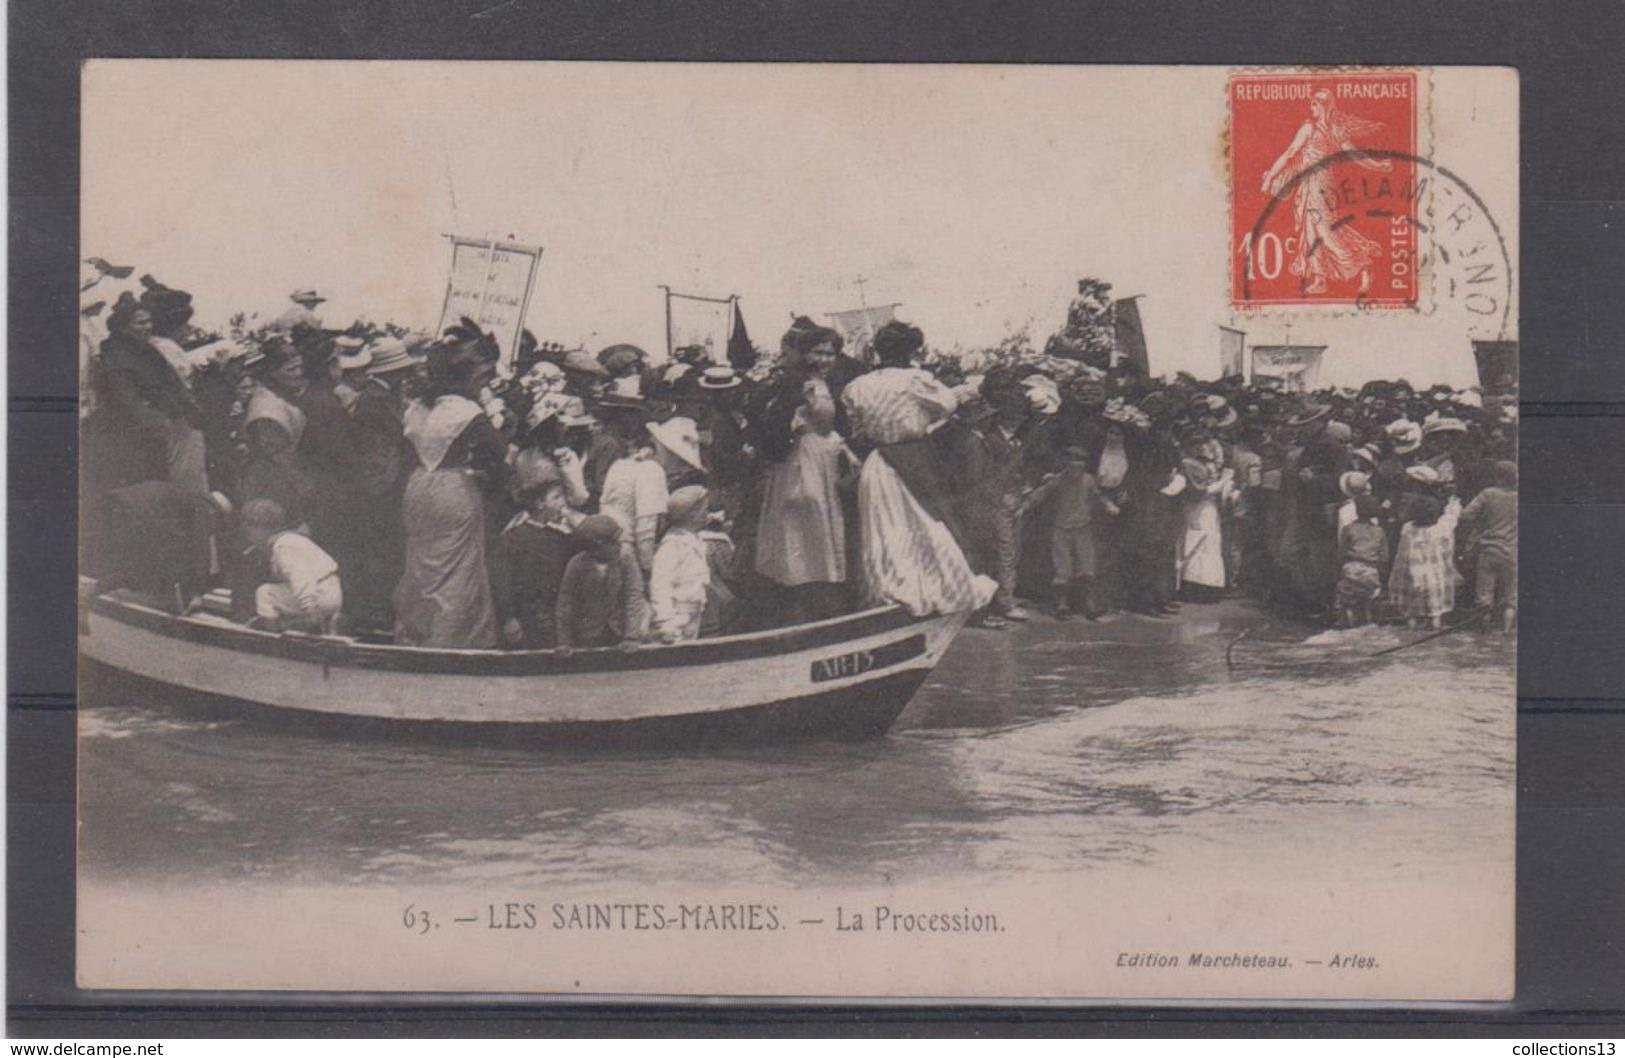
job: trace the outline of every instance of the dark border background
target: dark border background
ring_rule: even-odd
[[[1625,6],[1612,0],[1580,4],[1252,0],[1248,3],[1066,2],[678,0],[648,5],[620,0],[284,0],[12,0],[9,6],[10,154],[8,820],[8,1034],[15,1036],[855,1035],[1404,1036],[1617,1035],[1625,1025],[1625,492],[1625,80]],[[1129,63],[1511,65],[1521,72],[1523,614],[1520,644],[1518,998],[1508,1006],[1467,1010],[1368,1010],[1104,1008],[610,1007],[394,1002],[316,1006],[305,996],[146,998],[74,988],[74,595],[78,62],[91,56]]]

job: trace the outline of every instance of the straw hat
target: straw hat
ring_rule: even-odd
[[[596,424],[598,420],[587,411],[582,398],[567,394],[564,399],[564,406],[559,413],[559,421],[564,427],[569,428],[588,426]]]
[[[1438,471],[1430,465],[1424,464],[1417,464],[1406,469],[1406,476],[1413,482],[1423,485],[1436,485],[1442,480]]]
[[[334,341],[334,346],[340,368],[345,371],[364,369],[370,365],[372,358],[371,352],[365,345],[362,339],[350,336],[340,336]]]
[[[712,390],[727,390],[742,385],[743,379],[734,368],[727,366],[712,366],[704,369],[699,379],[698,385],[701,389]]]
[[[406,369],[415,368],[422,361],[409,352],[404,341],[393,336],[376,339],[367,349],[369,360],[367,367],[369,375],[383,375]]]
[[[1467,428],[1464,422],[1458,418],[1441,416],[1437,417],[1430,416],[1421,428],[1421,433],[1424,437],[1439,433],[1454,432],[1466,432]]]
[[[1352,498],[1369,493],[1371,489],[1369,474],[1357,471],[1349,471],[1340,475],[1338,484],[1341,492],[1348,498]]]
[[[1286,424],[1289,427],[1301,427],[1315,422],[1329,414],[1331,410],[1330,404],[1310,403],[1303,408],[1300,412],[1289,419]]]
[[[1422,432],[1421,427],[1405,418],[1389,423],[1385,429],[1386,436],[1397,454],[1409,454],[1421,446]]]
[[[655,441],[663,448],[694,468],[702,471],[706,470],[701,456],[698,426],[691,418],[675,416],[663,422],[650,423],[646,428]]]
[[[327,299],[321,296],[313,289],[306,288],[293,291],[289,299],[300,304],[311,306],[325,302]]]
[[[1378,448],[1371,443],[1352,449],[1351,456],[1366,463],[1374,468],[1381,462],[1381,454]]]
[[[532,403],[527,413],[527,426],[533,429],[550,419],[561,414],[567,406],[567,398],[561,393],[547,392],[539,395]]]

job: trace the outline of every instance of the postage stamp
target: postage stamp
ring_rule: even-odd
[[[1417,223],[1415,207],[1425,185],[1418,177],[1418,77],[1415,71],[1326,71],[1232,74],[1229,80],[1231,301],[1239,309],[1279,306],[1352,306],[1360,308],[1415,308],[1423,287],[1419,272],[1423,226]]]

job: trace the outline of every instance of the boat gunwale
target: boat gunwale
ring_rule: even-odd
[[[556,650],[448,649],[365,643],[339,637],[279,633],[177,615],[125,598],[98,596],[88,603],[91,612],[117,622],[174,639],[223,649],[333,667],[425,674],[508,677],[602,673],[705,665],[765,659],[921,626],[949,617],[938,614],[915,618],[898,605],[877,607],[812,623],[675,644],[645,644],[632,651],[615,647],[578,649],[563,653]]]

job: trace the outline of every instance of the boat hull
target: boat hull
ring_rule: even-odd
[[[772,742],[800,738],[869,739],[887,731],[942,656],[964,619],[956,615],[912,619],[894,607],[783,631],[627,651],[444,651],[367,645],[334,638],[270,635],[206,616],[180,618],[125,601],[101,598],[91,603],[81,641],[83,700],[92,705],[122,699],[179,709],[392,736],[469,737],[511,744],[644,748]]]
[[[723,711],[617,720],[538,723],[400,720],[282,708],[152,681],[87,660],[80,670],[86,703],[159,703],[168,711],[210,720],[238,720],[296,733],[356,739],[441,744],[451,743],[541,749],[582,749],[639,752],[776,744],[801,740],[860,741],[884,736],[929,674],[915,670],[877,679],[857,688],[812,694]]]

